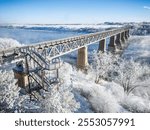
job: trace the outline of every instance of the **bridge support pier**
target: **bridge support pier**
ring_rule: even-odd
[[[111,36],[110,39],[109,45],[108,46],[108,50],[112,52],[115,52],[116,48],[115,41],[115,36]]]
[[[115,42],[118,48],[121,49],[122,49],[121,34],[122,33],[120,33],[116,35],[116,41]]]
[[[98,53],[100,50],[101,52],[105,52],[106,50],[106,39],[102,39],[99,43]]]
[[[3,64],[3,60],[1,56],[0,59],[0,64]]]
[[[79,69],[83,69],[87,67],[88,65],[88,54],[87,47],[83,47],[79,49],[78,52],[77,62],[77,66]]]
[[[129,38],[130,37],[130,33],[128,29],[126,32],[127,37]]]
[[[122,32],[121,35],[121,39],[122,43],[125,43],[126,39],[125,38],[125,32]]]
[[[128,31],[125,31],[125,39],[128,40]]]

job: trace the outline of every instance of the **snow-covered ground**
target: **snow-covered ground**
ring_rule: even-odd
[[[47,98],[42,100],[41,102],[37,101],[29,102],[29,96],[20,94],[20,89],[15,85],[16,81],[13,77],[14,77],[13,73],[11,69],[14,65],[13,63],[11,64],[6,64],[5,67],[0,66],[1,71],[0,72],[0,111],[3,112],[150,112],[150,87],[149,89],[150,78],[144,75],[142,81],[144,82],[137,83],[141,85],[141,86],[137,88],[129,94],[125,93],[124,89],[118,82],[114,81],[109,81],[101,80],[101,82],[97,84],[95,81],[96,74],[92,70],[85,73],[76,69],[76,67],[69,64],[65,62],[60,71],[60,75],[64,82],[60,87],[53,88],[51,92],[45,94]],[[150,60],[150,36],[135,36],[130,38],[128,42],[129,44],[128,48],[124,52],[123,56],[127,59],[134,59],[139,62],[143,61],[141,65],[144,69],[145,63],[149,68]],[[9,38],[0,38],[0,50],[7,48],[22,45],[17,41]],[[150,69],[147,69],[148,75]],[[76,25],[72,25],[72,27]]]
[[[129,58],[133,58],[142,62],[145,62],[150,63],[150,36],[132,36],[130,39],[130,43],[131,43],[133,44],[129,44],[128,48],[124,51],[124,57]]]

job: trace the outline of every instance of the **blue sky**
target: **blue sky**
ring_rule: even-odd
[[[150,21],[150,0],[0,0],[0,23],[23,23],[40,24],[71,23],[99,23],[107,21],[118,22],[133,22]]]

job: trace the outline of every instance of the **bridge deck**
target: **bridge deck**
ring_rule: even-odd
[[[27,52],[27,50],[33,50],[37,52],[43,56],[44,57],[49,57],[51,59],[61,56],[65,54],[73,51],[83,47],[94,43],[106,38],[126,31],[129,30],[129,27],[123,27],[125,28],[120,28],[106,31],[94,33],[72,37],[67,38],[63,39],[55,40],[51,41],[47,41],[39,43],[33,45],[20,47],[12,48],[5,50],[1,51],[0,54],[0,59],[6,58],[5,57],[5,56],[10,57],[15,54],[17,53],[18,54]]]

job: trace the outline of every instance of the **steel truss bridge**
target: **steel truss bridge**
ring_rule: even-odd
[[[129,31],[130,27],[121,27],[123,28],[119,28],[106,31],[77,36],[58,40],[48,41],[43,42],[32,45],[26,46],[17,47],[4,50],[0,52],[0,62],[2,66],[6,63],[4,62],[9,62],[14,60],[21,59],[21,61],[17,63],[16,67],[13,69],[14,71],[15,78],[18,79],[18,86],[19,86],[25,89],[27,93],[29,93],[31,97],[33,97],[38,98],[37,94],[37,90],[39,93],[41,89],[47,91],[54,85],[60,83],[59,74],[59,68],[61,67],[62,63],[60,59],[60,57],[68,53],[78,50],[77,65],[79,68],[83,68],[87,66],[88,62],[87,50],[87,46],[95,43],[99,42],[99,51],[106,51],[106,38],[110,38],[109,49],[115,51],[116,46],[117,47],[121,49],[126,40],[128,39],[129,35]]]

